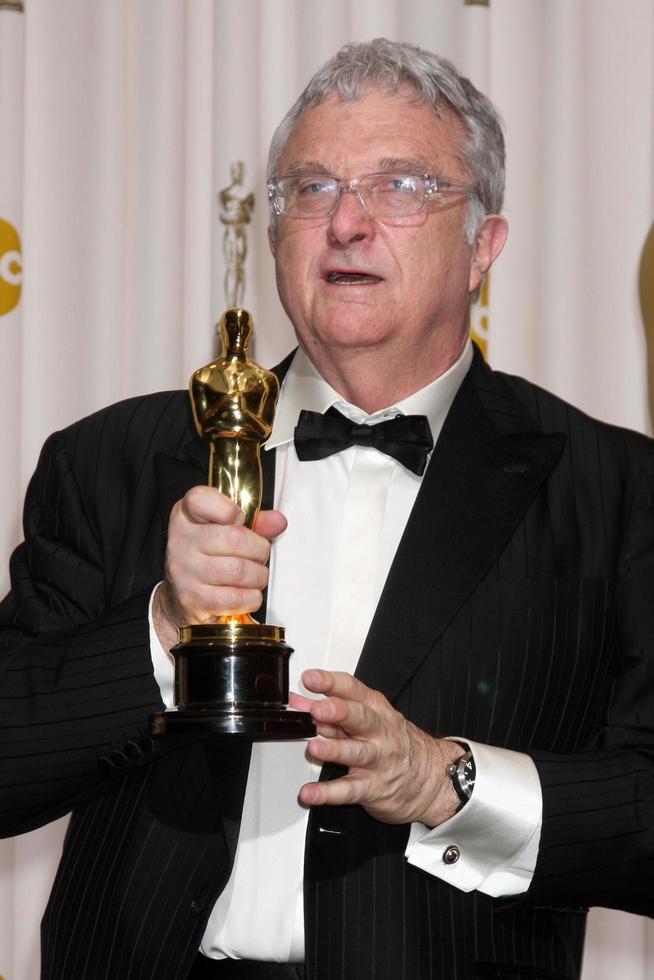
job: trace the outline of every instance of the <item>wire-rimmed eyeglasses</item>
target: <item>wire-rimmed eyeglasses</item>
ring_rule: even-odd
[[[323,174],[304,174],[271,179],[268,184],[268,199],[276,214],[294,218],[305,219],[329,217],[335,210],[343,193],[355,193],[363,208],[374,218],[387,219],[406,217],[420,212],[429,200],[438,200],[440,196],[451,195],[470,196],[476,193],[475,188],[470,185],[447,180],[428,173],[420,174],[385,172],[368,174],[347,181]]]

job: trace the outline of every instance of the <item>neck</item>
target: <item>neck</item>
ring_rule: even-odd
[[[369,414],[399,402],[420,390],[445,373],[461,355],[468,336],[467,328],[464,334],[454,337],[442,338],[441,342],[430,345],[430,349],[412,357],[393,356],[387,348],[343,348],[326,351],[318,347],[304,351],[323,378],[348,402]]]

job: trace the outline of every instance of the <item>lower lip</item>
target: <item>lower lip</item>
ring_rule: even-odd
[[[383,281],[382,279],[370,280],[359,280],[355,281],[337,280],[324,279],[324,282],[329,286],[356,287],[370,287],[380,285]]]

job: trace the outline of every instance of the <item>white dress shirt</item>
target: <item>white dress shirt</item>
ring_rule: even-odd
[[[306,695],[299,674],[309,666],[354,671],[372,617],[422,480],[389,456],[367,447],[353,447],[322,460],[299,462],[292,435],[301,409],[324,412],[333,405],[358,424],[381,421],[401,413],[427,415],[435,443],[456,393],[473,359],[469,341],[460,357],[444,375],[410,397],[370,416],[346,402],[325,382],[302,351],[297,352],[282,386],[273,429],[264,451],[276,450],[274,506],[288,518],[288,528],[272,545],[266,621],[285,626],[288,644],[296,650],[290,658],[290,688]],[[201,947],[205,956],[300,962],[304,957],[303,888],[304,846],[308,813],[296,800],[301,785],[318,778],[320,768],[307,760],[304,742],[254,743],[234,868],[228,883],[211,914]],[[435,830],[413,823],[405,856],[409,862],[463,890],[479,889],[490,895],[516,894],[527,890],[536,863],[542,808],[540,784],[533,761],[525,755],[468,741],[471,745],[478,773],[472,798],[461,811]],[[151,626],[152,653],[156,677],[166,705],[173,705],[173,669]],[[455,844],[462,855],[454,864],[444,864],[443,851]]]

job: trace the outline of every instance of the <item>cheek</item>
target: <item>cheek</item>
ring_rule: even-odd
[[[289,230],[285,228],[282,234],[278,237],[276,249],[276,262],[283,275],[285,282],[298,281],[305,277],[312,263],[312,257],[317,254],[318,247],[313,235],[308,234],[299,221],[299,227],[293,227]]]
[[[397,255],[398,264],[406,288],[413,289],[422,294],[426,291],[433,291],[436,283],[442,288],[450,277],[455,271],[456,260],[452,250],[448,248],[442,238],[435,236],[430,236],[428,240],[424,238],[415,243],[413,247],[404,249]]]
[[[283,307],[292,320],[297,321],[306,318],[307,310],[311,306],[312,282],[311,258],[312,248],[297,238],[288,238],[277,243],[275,264],[277,287]]]
[[[429,246],[416,255],[413,263],[409,267],[409,278],[404,280],[404,286],[413,303],[431,316],[436,316],[445,310],[454,311],[467,304],[468,298],[470,267],[470,257],[468,247],[455,237],[438,236],[431,240]]]
[[[432,274],[438,277],[442,287],[446,289],[450,286],[456,289],[463,285],[467,288],[471,262],[471,251],[463,236],[461,228],[457,225],[454,229],[444,229],[444,233],[436,237],[432,244],[432,251],[426,259],[431,261]]]
[[[286,237],[278,241],[276,255],[276,266],[277,278],[279,285],[290,284],[297,281],[300,270],[301,254],[297,251],[293,240]]]

